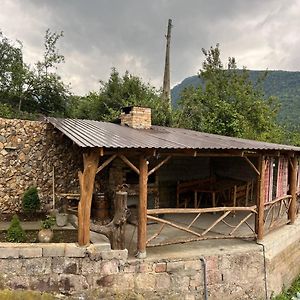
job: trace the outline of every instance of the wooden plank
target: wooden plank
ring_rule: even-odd
[[[235,211],[251,211],[255,213],[256,213],[256,205],[249,207],[221,207],[201,208],[168,208],[152,209],[148,209],[147,212],[148,215],[163,214],[183,214],[188,213],[186,214],[195,213],[207,213],[214,212]]]
[[[148,172],[148,176],[149,176],[155,172],[162,166],[167,162],[169,161],[172,156],[170,155],[168,156],[156,166]]]
[[[296,218],[297,204],[297,187],[298,159],[295,155],[291,160],[292,166],[290,172],[290,178],[289,182],[291,198],[291,201],[288,212],[288,216],[291,224],[293,224],[294,223]]]
[[[139,169],[132,163],[129,160],[125,155],[121,154],[118,155],[125,164],[135,172],[139,175],[140,173]]]
[[[78,206],[78,242],[80,246],[88,245],[90,241],[90,219],[92,196],[94,188],[94,183],[98,165],[99,163],[99,152],[94,149],[89,153],[83,153],[83,162],[84,168],[83,172],[79,171],[78,173],[80,186],[80,200]]]
[[[245,159],[255,172],[259,175],[260,175],[260,173],[258,169],[256,167],[250,160],[248,157],[244,156]]]
[[[117,154],[112,155],[110,158],[108,158],[104,163],[103,162],[101,166],[99,166],[96,173],[98,173],[111,163],[117,156]]]
[[[257,240],[262,240],[264,235],[264,211],[265,207],[264,198],[264,193],[265,167],[266,167],[265,156],[261,155],[259,158],[259,171],[260,175],[258,177],[258,188],[257,205],[257,209],[258,209],[256,226]]]
[[[146,249],[147,227],[147,193],[148,171],[148,164],[147,159],[143,156],[140,157],[139,170],[140,174],[139,175],[139,195],[138,218],[138,232],[137,251],[137,255],[135,255],[139,258],[145,258],[146,256]]]
[[[227,239],[254,239],[255,237],[255,235],[236,236],[226,236],[223,235],[219,236],[204,236],[198,237],[184,238],[167,241],[156,243],[148,244],[148,247],[153,247],[169,245],[184,243],[197,241],[213,239],[215,240],[222,239],[222,240]]]

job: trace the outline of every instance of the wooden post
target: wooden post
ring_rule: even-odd
[[[92,223],[91,226],[91,231],[93,231],[105,235],[110,241],[112,250],[121,250],[125,249],[125,227],[127,216],[127,192],[117,191],[114,198],[114,215],[113,219],[109,224],[105,225],[101,225]]]
[[[257,192],[257,210],[258,212],[256,216],[256,220],[255,224],[256,226],[255,230],[257,235],[257,240],[259,241],[263,239],[264,231],[264,192],[265,172],[265,156],[261,155],[258,160],[259,173],[258,177]]]
[[[290,192],[291,196],[292,196],[289,208],[288,214],[290,222],[290,224],[293,224],[295,221],[296,217],[297,197],[297,183],[298,163],[298,159],[295,155],[291,160],[290,176],[289,180]]]
[[[139,258],[145,258],[146,256],[146,249],[147,227],[147,193],[148,171],[148,164],[146,158],[143,156],[141,156],[140,159],[139,169],[140,173],[139,178],[139,195],[138,218],[138,235],[137,248],[137,252],[136,256]]]
[[[83,160],[84,168],[83,172],[79,171],[78,173],[80,186],[80,201],[78,205],[78,242],[80,246],[87,245],[90,241],[90,218],[92,197],[94,188],[94,183],[99,161],[100,154],[97,150],[93,149],[90,153],[83,153]]]
[[[172,21],[170,18],[168,21],[168,26],[166,38],[167,40],[166,48],[165,65],[164,76],[163,80],[163,84],[162,99],[168,101],[169,107],[171,110],[171,99],[170,80],[170,45],[171,35]]]

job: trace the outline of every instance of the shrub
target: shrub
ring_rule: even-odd
[[[51,228],[55,225],[56,219],[56,218],[51,216],[47,216],[46,219],[41,222],[41,228],[44,229],[53,229]]]
[[[40,200],[38,194],[37,188],[35,187],[31,187],[24,193],[23,198],[23,208],[24,212],[29,213],[33,213],[37,211],[40,207]]]
[[[14,215],[12,219],[9,227],[7,231],[7,240],[10,242],[18,242],[16,243],[24,242],[26,237],[25,233],[21,226],[19,219],[17,215]]]

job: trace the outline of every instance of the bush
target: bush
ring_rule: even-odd
[[[37,211],[40,207],[40,200],[38,194],[37,188],[35,187],[31,187],[24,193],[23,198],[23,208],[24,212],[29,213],[33,213]]]
[[[18,242],[16,243],[24,242],[26,238],[26,235],[24,231],[21,226],[19,219],[17,215],[14,215],[12,219],[9,227],[7,231],[7,238],[8,242]]]
[[[41,228],[44,229],[53,229],[51,228],[55,225],[56,219],[56,218],[51,216],[47,216],[46,219],[41,222]]]

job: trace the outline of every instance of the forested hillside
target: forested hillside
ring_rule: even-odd
[[[265,79],[263,83],[263,86],[266,98],[270,96],[276,96],[279,100],[281,104],[281,107],[279,112],[278,119],[282,124],[287,124],[292,128],[296,127],[300,125],[300,72],[278,71],[268,71]],[[179,84],[175,86],[172,90],[172,101],[175,106],[182,90],[186,87],[191,86],[198,87],[201,83],[203,86],[203,80],[196,75],[194,76],[188,77]],[[266,71],[254,71],[250,71],[250,77],[253,82],[256,82],[257,78],[262,75]]]

